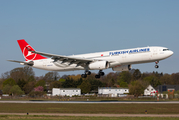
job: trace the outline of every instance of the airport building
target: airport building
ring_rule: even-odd
[[[159,91],[159,93],[162,93],[166,91],[174,91],[172,90],[177,91],[179,90],[179,85],[158,85],[156,88],[157,91]]]
[[[106,87],[102,87],[100,88],[99,86],[98,91],[98,96],[100,97],[104,96],[109,97],[122,97],[127,96],[127,93],[129,93],[129,89],[127,88],[120,88]]]
[[[53,88],[52,91],[52,96],[70,96],[71,97],[76,95],[79,96],[81,95],[81,89],[79,88]]]

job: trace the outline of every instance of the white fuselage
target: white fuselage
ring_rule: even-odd
[[[103,52],[99,52],[86,54],[74,55],[69,57],[83,58],[106,61],[110,61],[109,67],[107,68],[111,68],[122,65],[127,65],[145,63],[159,61],[165,59],[169,57],[174,53],[168,49],[164,47],[144,47],[140,48],[138,48],[119,50],[109,51]],[[34,63],[33,67],[36,68],[45,70],[56,71],[66,71],[81,70],[85,70],[85,68],[81,66],[77,66],[76,64],[71,64],[70,66],[68,62],[62,63],[60,62],[62,61],[55,61],[54,63],[54,59],[48,58],[50,59],[35,60],[33,61]]]

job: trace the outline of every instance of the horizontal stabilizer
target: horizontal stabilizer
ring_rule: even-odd
[[[32,61],[27,62],[21,61],[11,60],[7,60],[7,61],[19,63],[24,63],[24,65],[28,65],[33,66],[34,64],[34,62]]]

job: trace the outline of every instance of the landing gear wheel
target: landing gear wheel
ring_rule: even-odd
[[[106,74],[104,72],[100,72],[100,76],[104,76]]]
[[[155,65],[155,68],[159,68],[159,66],[157,65]]]
[[[82,78],[86,78],[88,76],[86,74],[82,74],[81,76]]]
[[[96,79],[100,78],[100,75],[95,75],[95,78],[98,78]]]
[[[85,74],[90,75],[91,75],[91,72],[90,71],[86,71]]]

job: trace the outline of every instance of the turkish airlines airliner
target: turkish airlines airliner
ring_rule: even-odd
[[[110,68],[114,71],[126,71],[131,70],[131,65],[134,64],[147,63],[151,62],[155,62],[155,68],[156,68],[160,67],[158,65],[159,61],[167,58],[174,54],[173,53],[173,52],[167,48],[163,47],[159,47],[155,46],[151,47],[145,47],[128,49],[120,50],[116,50],[103,52],[99,52],[86,54],[67,56],[58,55],[35,51],[24,39],[20,40],[17,40],[24,57],[26,61],[22,61],[10,60],[7,61],[15,62],[19,63],[23,65],[31,66],[35,68],[52,71],[67,71],[82,70],[86,71],[81,75],[82,79],[88,77],[86,76],[91,74],[90,70],[99,70],[98,74],[94,77],[99,78],[104,75],[104,71],[103,73],[102,70]]]

